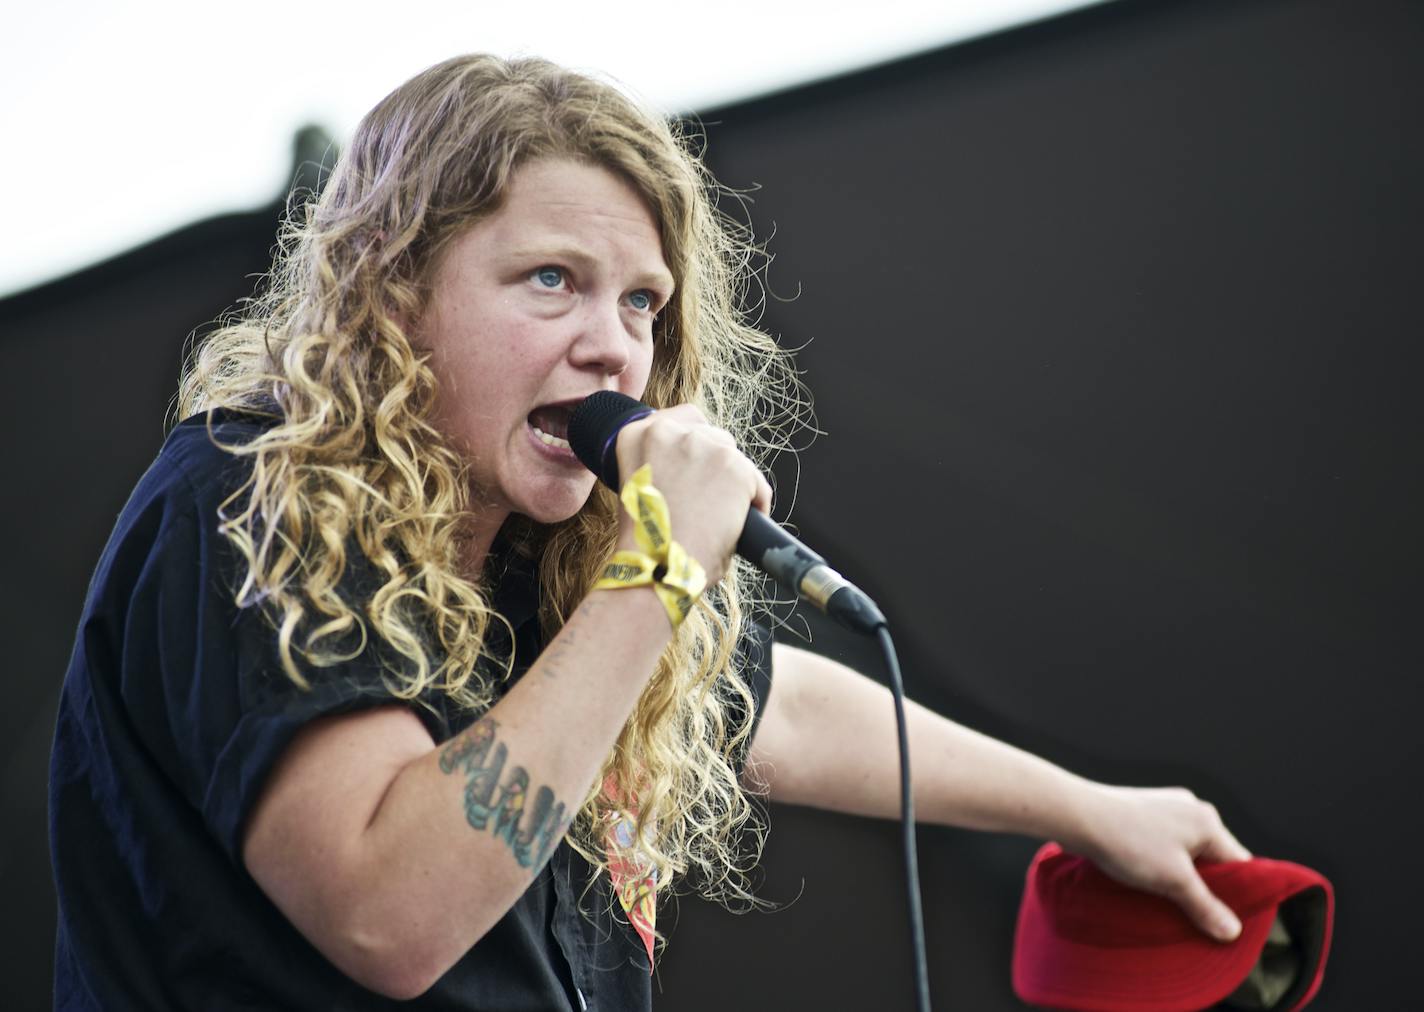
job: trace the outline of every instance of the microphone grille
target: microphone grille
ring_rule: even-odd
[[[615,448],[617,435],[623,426],[650,413],[653,409],[640,401],[615,391],[599,391],[586,398],[575,408],[570,417],[568,431],[570,446],[576,457],[607,486],[617,491],[620,484]]]

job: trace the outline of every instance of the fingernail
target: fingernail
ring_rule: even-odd
[[[1234,915],[1224,914],[1218,919],[1216,933],[1218,938],[1223,941],[1232,941],[1238,937],[1242,929],[1241,923]]]

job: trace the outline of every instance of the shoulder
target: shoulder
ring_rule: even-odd
[[[277,421],[273,418],[218,409],[189,417],[173,428],[156,457],[135,488],[119,519],[118,528],[159,526],[166,527],[190,520],[204,533],[217,529],[218,515],[231,496],[245,486],[252,472],[252,457],[237,451]]]
[[[101,615],[122,616],[130,613],[141,588],[177,587],[179,579],[196,594],[196,582],[203,574],[216,575],[216,559],[226,558],[223,538],[219,535],[220,512],[231,495],[242,488],[251,472],[251,459],[224,448],[249,441],[267,425],[261,418],[214,413],[211,426],[207,413],[185,420],[172,430],[158,454],[137,483],[117,517],[90,584],[85,607],[90,618]]]
[[[183,486],[195,498],[206,501],[216,497],[225,498],[244,484],[251,471],[251,458],[239,450],[276,423],[275,417],[251,413],[240,413],[223,409],[215,409],[183,419],[170,433],[151,471],[158,482],[168,488]]]

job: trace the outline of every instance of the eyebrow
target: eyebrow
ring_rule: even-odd
[[[520,261],[567,262],[586,268],[597,267],[601,262],[598,258],[577,246],[557,244],[518,247],[509,252],[509,258]],[[664,269],[653,269],[640,272],[633,283],[640,286],[645,285],[662,289],[669,293],[675,290],[676,284],[671,274]]]

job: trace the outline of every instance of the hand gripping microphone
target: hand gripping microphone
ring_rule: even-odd
[[[822,558],[754,507],[750,507],[736,547],[737,553],[776,580],[851,629],[873,635],[878,627],[886,626],[886,619],[870,598],[826,564]],[[605,485],[616,492],[621,489],[615,445],[622,427],[649,415],[655,410],[642,402],[611,390],[593,393],[573,410],[567,432],[572,451]]]

